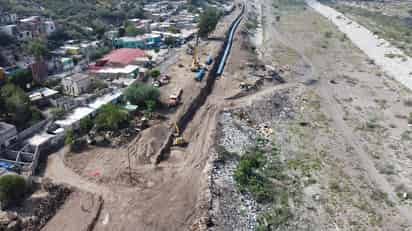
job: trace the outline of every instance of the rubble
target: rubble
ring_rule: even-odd
[[[29,231],[36,231],[41,229],[54,215],[70,194],[72,190],[66,186],[53,184],[47,180],[45,180],[40,187],[45,191],[45,195],[34,199],[30,197],[26,199],[27,203],[23,203],[21,206],[9,211],[0,211],[0,231],[18,231],[22,230]]]

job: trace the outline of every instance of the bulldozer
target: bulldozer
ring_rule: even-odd
[[[183,138],[184,137],[180,135],[180,130],[177,124],[178,123],[174,123],[174,125],[175,131],[173,135],[174,137],[173,142],[173,146],[177,146],[182,147],[186,146],[189,143]]]

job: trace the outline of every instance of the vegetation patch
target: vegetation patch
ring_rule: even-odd
[[[289,181],[289,176],[285,173],[286,167],[279,158],[280,151],[274,144],[270,150],[257,146],[251,148],[241,157],[238,165],[235,171],[234,177],[239,189],[243,193],[248,193],[260,204],[266,209],[259,215],[256,230],[274,230],[281,226],[288,226],[288,220],[293,217],[289,203],[290,186]]]

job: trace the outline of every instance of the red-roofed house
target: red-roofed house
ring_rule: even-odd
[[[119,67],[123,67],[132,64],[139,58],[145,57],[145,53],[144,51],[140,49],[126,48],[120,48],[122,49],[117,49],[112,51],[96,62],[96,66],[106,66]]]

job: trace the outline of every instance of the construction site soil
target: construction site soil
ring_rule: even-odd
[[[65,217],[66,230],[90,230],[76,225],[92,224],[94,230],[253,230],[258,227],[264,230],[408,230],[412,227],[411,206],[411,163],[410,150],[412,133],[408,125],[406,112],[410,111],[411,92],[386,75],[330,23],[305,5],[304,1],[266,0],[247,1],[246,15],[235,37],[233,47],[223,75],[216,80],[212,92],[188,122],[182,135],[189,142],[187,147],[172,147],[162,159],[157,157],[171,131],[172,124],[184,114],[205,83],[196,83],[189,69],[191,58],[180,49],[176,64],[169,67],[173,82],[164,89],[164,99],[179,86],[184,88],[183,101],[176,111],[168,115],[166,120],[145,130],[131,144],[116,148],[91,148],[79,154],[68,153],[64,150],[49,157],[45,175],[58,183],[66,183],[93,194],[95,203],[86,210],[91,211],[88,216],[71,216],[78,211],[81,215],[81,195],[75,193],[51,222],[48,230],[60,230],[57,221]],[[251,193],[240,192],[234,173],[243,153],[257,142],[264,142],[262,146],[275,145],[279,148],[279,169],[270,174],[286,176],[280,180],[270,176],[271,188],[284,190],[279,198],[286,198],[286,202],[258,203]],[[239,13],[239,8],[220,22],[214,37],[222,37],[230,24]],[[222,41],[214,40],[200,43],[208,45],[201,48],[202,57],[219,51]],[[247,91],[239,88],[247,83],[253,86]],[[95,212],[99,200],[104,205]],[[288,215],[280,217],[278,211],[285,211]],[[232,153],[229,157],[221,153]],[[97,213],[98,219],[92,218]]]

